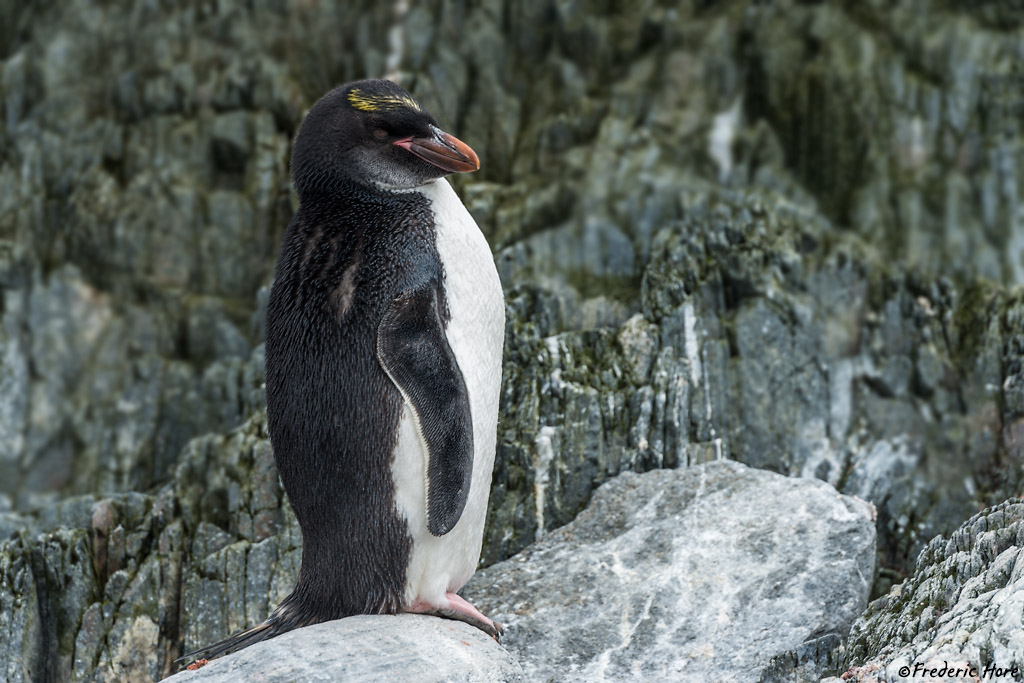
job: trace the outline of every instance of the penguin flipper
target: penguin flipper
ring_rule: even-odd
[[[440,314],[436,283],[407,291],[392,301],[378,328],[377,353],[380,364],[399,390],[415,414],[418,431],[426,446],[427,455],[426,500],[428,530],[435,536],[442,536],[450,531],[460,519],[468,497],[473,467],[473,432],[468,393],[462,372],[446,337]]]

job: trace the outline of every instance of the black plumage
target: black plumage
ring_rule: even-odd
[[[402,191],[454,171],[476,169],[477,161],[470,148],[437,129],[434,121],[403,89],[385,81],[362,81],[329,92],[308,113],[293,147],[292,177],[301,202],[284,238],[268,306],[266,332],[266,387],[269,430],[279,473],[303,534],[303,556],[297,586],[264,623],[186,656],[214,657],[304,625],[357,614],[394,613],[402,610],[411,538],[393,503],[391,461],[405,399],[412,403],[431,454],[428,481],[430,533],[441,535],[453,527],[463,509],[473,459],[472,430],[465,383],[443,333],[448,316],[443,285],[445,274],[437,252],[431,207],[422,194]]]

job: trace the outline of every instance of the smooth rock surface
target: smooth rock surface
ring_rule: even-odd
[[[663,680],[684,681],[756,681],[772,656],[794,648],[814,636],[830,633],[844,634],[866,603],[873,575],[875,534],[872,507],[819,481],[789,478],[730,462],[717,462],[679,470],[622,475],[599,488],[588,508],[571,523],[548,535],[515,557],[479,572],[464,591],[468,599],[507,627],[503,644],[518,658],[529,680],[581,681]]]
[[[406,614],[393,616],[358,616],[299,629],[212,661],[197,671],[184,671],[165,680],[175,683],[235,683],[239,681],[258,683],[325,681],[349,681],[391,683],[402,681],[476,683],[517,683],[524,680],[521,668],[507,651],[479,630],[464,623],[427,616]]]

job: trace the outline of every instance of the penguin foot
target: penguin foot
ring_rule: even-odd
[[[438,605],[431,604],[421,599],[417,599],[409,608],[408,612],[433,615],[445,618],[462,621],[480,629],[499,642],[504,631],[501,625],[482,614],[476,607],[454,592],[448,592],[445,596],[446,604]]]

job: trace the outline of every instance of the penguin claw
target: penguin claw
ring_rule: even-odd
[[[427,614],[465,622],[483,631],[489,636],[499,643],[504,630],[501,624],[485,616],[474,606],[456,593],[449,592],[445,595],[448,604],[443,606],[431,605],[419,599],[415,601],[408,611],[415,613]]]
[[[461,612],[452,609],[444,608],[439,608],[428,612],[422,612],[425,614],[429,614],[453,620],[457,620],[471,625],[481,630],[500,644],[500,639],[504,632],[503,628],[499,623],[489,619],[483,621]]]

